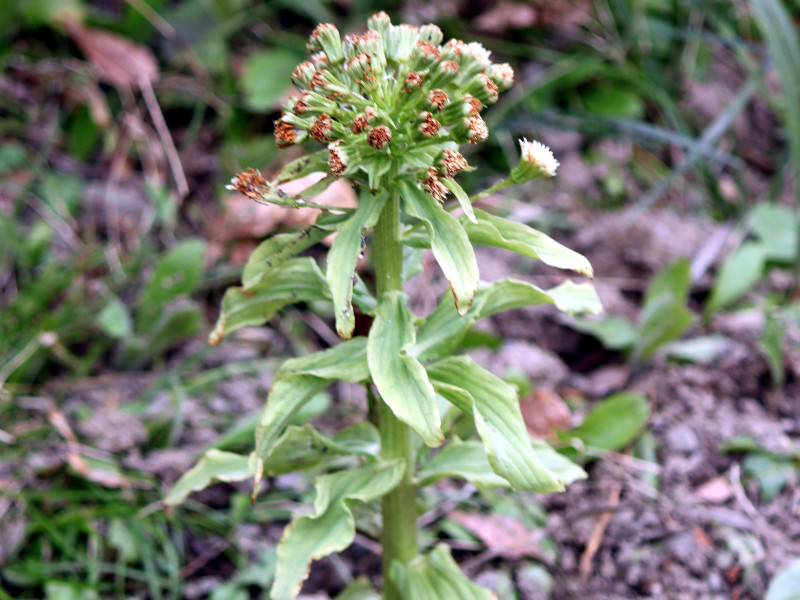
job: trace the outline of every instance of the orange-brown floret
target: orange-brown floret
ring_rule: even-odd
[[[369,145],[376,149],[383,149],[392,139],[392,134],[390,129],[384,125],[380,125],[370,130],[368,134],[368,139]]]

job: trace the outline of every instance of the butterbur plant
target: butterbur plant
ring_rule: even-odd
[[[173,488],[165,503],[176,504],[214,480],[232,481],[255,477],[254,499],[262,477],[313,468],[317,475],[315,505],[288,525],[276,552],[278,561],[271,599],[284,600],[296,597],[312,561],[347,548],[357,533],[353,505],[381,501],[384,599],[488,599],[492,593],[467,581],[443,544],[422,555],[417,543],[417,489],[447,477],[462,477],[480,488],[499,487],[553,493],[586,474],[542,441],[530,438],[520,413],[516,389],[457,351],[469,329],[480,319],[518,307],[549,303],[566,312],[599,312],[600,305],[592,285],[567,282],[547,290],[514,278],[480,283],[473,244],[502,248],[592,277],[588,260],[534,229],[479,210],[460,185],[455,178],[469,166],[459,147],[483,142],[490,133],[480,113],[514,82],[511,66],[490,62],[490,53],[479,44],[443,39],[438,26],[392,25],[385,12],[369,18],[366,34],[341,36],[333,24],[318,25],[307,42],[311,57],[296,68],[292,79],[301,94],[288,100],[274,130],[278,145],[285,149],[310,138],[325,147],[287,164],[271,181],[252,169],[234,177],[229,187],[259,201],[290,207],[318,206],[310,199],[337,179],[345,179],[360,193],[356,209],[323,206],[314,226],[299,232],[277,234],[259,245],[244,268],[242,286],[228,289],[210,343],[241,327],[263,324],[287,304],[325,300],[332,302],[336,329],[343,342],[329,349],[286,361],[274,377],[263,414],[257,426],[254,452],[248,456],[210,450]],[[314,396],[338,380],[365,385],[370,409],[363,420],[329,437],[308,425],[291,425],[293,419]],[[403,286],[412,257],[430,248],[451,288],[425,318],[411,312]],[[507,178],[484,193],[554,175],[559,164],[545,145],[522,140],[520,161]],[[335,232],[324,268],[300,253]],[[315,172],[326,176],[300,194],[285,193],[279,185]],[[355,272],[365,244],[370,248],[375,284],[372,290]],[[471,420],[476,441],[446,435],[457,418]],[[373,318],[367,335],[354,337],[356,311]]]

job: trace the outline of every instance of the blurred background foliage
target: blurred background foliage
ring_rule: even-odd
[[[564,323],[635,372],[660,352],[682,361],[708,361],[726,346],[703,328],[716,313],[753,305],[766,317],[759,344],[774,386],[785,382],[786,323],[797,323],[797,175],[800,158],[800,61],[796,27],[800,6],[796,1],[636,0],[518,2],[412,1],[396,2],[245,0],[0,0],[0,489],[0,598],[78,599],[108,597],[237,599],[255,597],[270,585],[275,540],[257,526],[286,516],[310,492],[302,479],[273,486],[251,509],[246,489],[226,488],[187,505],[178,518],[159,509],[164,490],[221,431],[218,447],[246,450],[275,359],[335,340],[325,305],[289,310],[267,331],[214,351],[204,343],[225,286],[237,282],[243,258],[267,233],[302,222],[303,216],[255,211],[248,201],[223,192],[230,175],[251,166],[272,173],[293,154],[278,151],[271,131],[294,68],[306,56],[305,38],[318,22],[333,22],[344,32],[357,30],[377,10],[387,10],[395,22],[436,22],[448,37],[479,41],[518,72],[517,84],[485,115],[493,136],[469,158],[478,168],[464,177],[467,190],[484,186],[517,162],[516,138],[537,137],[555,148],[570,207],[632,223],[656,207],[726,226],[707,260],[677,261],[657,274],[645,270],[643,286],[629,294],[642,308],[634,315],[611,311],[601,320]],[[649,408],[635,396],[609,397],[580,427],[558,433],[568,453],[621,450],[641,441]],[[755,479],[769,469],[761,489],[767,496],[794,483],[799,454],[778,454],[744,443],[725,451],[745,453]],[[574,233],[575,225],[554,187],[540,211],[498,204],[542,228]],[[535,527],[548,519],[532,499],[526,507],[492,495],[462,498]],[[458,520],[443,520],[430,534],[477,544]],[[327,413],[333,401],[325,394],[296,423]],[[791,280],[756,297],[751,293],[777,272]],[[471,335],[468,344],[497,347],[496,334]],[[347,565],[332,562],[338,590],[348,582]],[[235,385],[242,377],[256,381],[237,403]],[[334,402],[336,415],[352,419],[354,407]],[[529,563],[530,577],[548,578]],[[620,412],[633,417],[617,424]]]

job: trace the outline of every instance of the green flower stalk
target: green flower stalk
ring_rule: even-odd
[[[393,25],[385,12],[370,17],[365,34],[341,36],[332,24],[319,25],[308,39],[309,59],[296,67],[291,79],[300,94],[287,100],[274,132],[280,149],[304,142],[321,145],[317,151],[292,161],[269,181],[253,168],[234,177],[227,187],[259,202],[322,209],[314,225],[298,234],[281,233],[262,242],[245,265],[241,285],[227,290],[219,319],[209,338],[212,344],[237,328],[263,324],[287,304],[332,301],[336,331],[343,341],[335,347],[287,361],[275,375],[264,410],[256,429],[255,450],[249,457],[211,450],[177,484],[165,501],[175,505],[216,478],[231,482],[253,475],[255,500],[262,477],[302,469],[317,469],[315,508],[288,525],[277,551],[278,568],[270,599],[290,600],[298,594],[311,561],[345,549],[355,539],[354,503],[381,501],[384,600],[488,600],[490,593],[466,580],[443,545],[420,557],[417,540],[417,488],[445,477],[461,477],[482,488],[491,486],[554,493],[586,474],[542,441],[531,439],[524,425],[515,388],[459,353],[466,334],[479,319],[517,307],[549,303],[566,312],[599,312],[599,301],[592,285],[567,282],[547,290],[517,279],[480,283],[473,244],[502,248],[592,277],[589,261],[538,231],[479,210],[472,203],[487,193],[556,174],[558,162],[548,148],[539,142],[520,141],[521,158],[506,180],[471,198],[455,180],[469,166],[458,146],[484,142],[490,134],[481,112],[514,83],[510,65],[491,63],[490,54],[481,44],[444,39],[438,26]],[[370,402],[369,418],[328,438],[308,424],[296,426],[291,422],[309,400],[337,380],[364,384]],[[436,309],[423,318],[411,312],[403,287],[407,265],[429,248],[451,286]],[[336,180],[347,180],[361,193],[356,209],[318,206],[310,199]],[[370,290],[356,272],[370,232],[375,286]],[[323,269],[303,251],[336,232]],[[325,176],[299,194],[283,192],[280,184],[320,172]],[[463,419],[478,439],[448,439],[448,427]],[[373,318],[367,336],[354,336],[357,311]]]

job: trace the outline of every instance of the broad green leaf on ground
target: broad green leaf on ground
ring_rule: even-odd
[[[289,88],[292,73],[303,57],[294,52],[283,49],[268,49],[253,54],[246,60],[241,81],[245,96],[245,101],[251,110],[262,112],[266,112],[278,106]]]
[[[730,346],[731,340],[723,335],[714,335],[704,336],[688,339],[678,340],[669,344],[665,348],[665,352],[666,356],[673,360],[698,364],[706,364],[711,362],[727,350]]]
[[[796,485],[797,480],[797,471],[796,466],[790,458],[766,452],[755,452],[746,456],[742,463],[742,467],[745,473],[755,478],[758,483],[763,500],[769,503],[784,487]]]
[[[475,214],[478,220],[477,224],[461,219],[465,229],[472,243],[505,249],[540,260],[546,264],[558,268],[572,270],[592,278],[593,271],[590,263],[584,256],[562,245],[543,233],[526,225],[508,220],[476,209]]]
[[[600,320],[591,320],[587,318],[572,318],[567,323],[573,328],[582,333],[596,337],[606,349],[617,350],[624,350],[632,347],[638,338],[638,331],[635,325],[626,318],[620,315],[610,315]]]
[[[109,336],[119,339],[124,339],[130,337],[133,333],[133,326],[129,311],[125,305],[116,297],[112,297],[106,305],[100,312],[97,317],[97,322],[101,329]]]
[[[206,248],[205,243],[195,239],[182,242],[167,252],[159,261],[142,295],[141,304],[145,309],[157,311],[159,307],[182,295],[192,294],[197,288],[204,269]]]
[[[363,467],[321,476],[316,481],[317,494],[313,514],[297,518],[286,529],[277,550],[278,561],[275,582],[270,595],[271,600],[290,600],[296,597],[307,574],[311,561],[345,549],[352,543],[355,535],[355,523],[351,508],[353,501],[370,502],[383,496],[395,487],[403,476],[404,464],[400,459],[395,461],[371,463]]]
[[[484,446],[479,441],[468,441],[464,442],[453,440],[429,461],[421,466],[418,473],[418,486],[423,487],[443,478],[463,478],[479,488],[510,487],[509,482],[495,473],[490,466]]]
[[[379,303],[375,319],[370,330],[367,345],[367,360],[372,377],[381,397],[397,417],[416,431],[427,445],[436,447],[443,443],[444,437],[440,429],[441,421],[433,387],[429,381],[425,369],[419,361],[405,352],[415,344],[414,316],[406,305],[407,297],[402,292],[393,291],[384,294]]]
[[[335,600],[381,600],[381,594],[376,591],[369,580],[365,577],[359,577],[354,580],[339,594],[335,598]]]
[[[282,265],[294,256],[321,241],[329,233],[321,229],[312,227],[296,233],[279,234],[269,238],[257,246],[250,256],[243,270],[242,279],[242,286],[245,291],[257,286],[270,271]]]
[[[353,277],[358,259],[362,251],[362,232],[364,228],[373,226],[379,215],[388,196],[384,193],[373,195],[370,191],[361,194],[357,210],[351,215],[349,219],[340,225],[327,257],[326,277],[333,301],[337,334],[343,339],[349,339],[352,335],[355,325],[355,317],[352,304],[353,288]]]
[[[451,293],[446,293],[435,310],[429,315],[418,331],[416,344],[408,352],[421,360],[431,360],[444,356],[458,346],[466,333],[477,320],[510,309],[543,304],[555,304],[557,308],[571,312],[599,312],[602,308],[594,288],[589,284],[575,284],[569,281],[549,290],[543,290],[532,284],[514,279],[506,279],[488,283],[482,282],[479,286],[473,305],[464,317],[454,314],[451,307],[452,299]]]
[[[780,315],[772,311],[767,311],[765,317],[765,324],[760,336],[758,346],[761,353],[765,358],[769,366],[774,386],[778,388],[782,387],[785,377],[784,360],[784,344],[786,340],[787,333],[786,324]]]
[[[581,425],[565,433],[565,437],[579,438],[586,446],[603,450],[614,451],[627,447],[643,429],[649,415],[649,405],[645,397],[637,392],[622,392],[609,397],[602,401],[588,413]]]
[[[164,499],[164,503],[169,506],[173,506],[183,503],[190,493],[204,489],[215,481],[231,482],[242,481],[253,477],[254,473],[252,456],[247,456],[213,449],[206,452],[196,465],[189,470],[178,480]]]
[[[766,591],[765,600],[800,600],[800,559],[795,559],[790,563],[772,579]]]
[[[453,290],[458,314],[465,315],[471,305],[478,286],[479,276],[477,263],[472,245],[459,221],[443,209],[441,205],[431,196],[420,190],[410,181],[403,180],[398,182],[406,210],[410,215],[423,221],[429,235],[434,256]]]
[[[265,408],[256,429],[256,454],[260,460],[267,461],[281,433],[299,410],[316,394],[323,390],[335,380],[357,382],[368,378],[369,372],[366,365],[365,344],[364,338],[355,338],[324,351],[287,361],[274,377]]]
[[[564,484],[544,466],[536,454],[522,417],[515,389],[500,378],[483,369],[468,357],[461,356],[443,359],[427,367],[429,377],[437,392],[465,413],[473,416],[478,433],[486,450],[490,464],[496,473],[507,480],[515,489],[542,492],[564,491]]]
[[[686,259],[680,259],[657,274],[646,291],[640,319],[638,338],[633,351],[633,362],[647,359],[658,349],[665,344],[679,338],[691,323],[693,316],[691,312],[686,306],[690,289],[690,267]]]
[[[325,278],[314,260],[309,257],[303,257],[290,260],[270,271],[256,287],[246,290],[239,287],[229,287],[223,298],[221,311],[216,324],[209,336],[209,343],[215,345],[226,335],[242,327],[259,325],[270,319],[275,313],[286,305],[300,302],[327,299],[329,292]]]
[[[798,223],[797,216],[794,210],[784,206],[762,202],[752,210],[750,227],[752,232],[756,235],[763,250],[766,260],[782,262],[792,262],[798,257]]]
[[[766,258],[763,244],[752,242],[748,242],[743,244],[724,260],[720,268],[705,309],[705,315],[710,316],[722,309],[727,307],[740,298],[755,285],[762,275],[764,270]]]
[[[491,600],[496,597],[488,590],[473,583],[462,573],[455,560],[451,557],[449,547],[444,544],[439,544],[427,555],[417,557],[406,565],[396,562],[392,566],[392,576],[404,600]]]

